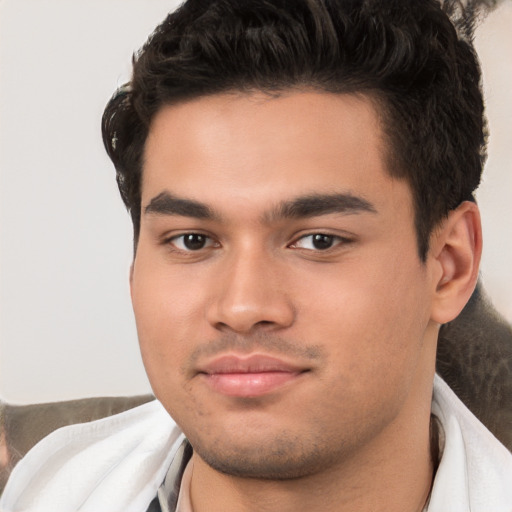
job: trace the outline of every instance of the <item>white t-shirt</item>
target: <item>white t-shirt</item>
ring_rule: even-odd
[[[184,436],[157,400],[119,414],[93,422],[65,427],[52,433],[35,446],[15,467],[0,500],[0,512],[76,512],[145,512],[164,481],[175,455],[183,444]],[[512,512],[512,455],[463,404],[440,377],[435,376],[432,412],[439,420],[444,432],[445,444],[434,482],[427,512]]]

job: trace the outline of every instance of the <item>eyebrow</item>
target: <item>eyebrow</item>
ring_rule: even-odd
[[[151,199],[151,200],[144,210],[145,214],[168,215],[172,215],[190,217],[199,219],[212,220],[218,217],[211,208],[204,204],[194,200],[176,197],[167,192],[163,192]]]
[[[337,213],[348,215],[362,212],[377,213],[376,208],[364,198],[348,193],[339,193],[335,194],[312,194],[298,197],[288,201],[283,201],[263,216],[264,222],[271,222],[282,219],[291,218],[305,218]],[[190,199],[177,197],[165,191],[150,200],[144,211],[147,214],[182,216],[206,220],[215,220],[221,217],[206,204]]]
[[[361,197],[348,193],[337,193],[335,194],[314,194],[301,196],[292,200],[280,203],[266,218],[270,221],[286,218],[307,218],[335,213],[339,213],[347,215],[365,212],[374,213],[378,213],[373,204]]]

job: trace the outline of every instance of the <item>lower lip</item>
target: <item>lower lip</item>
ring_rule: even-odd
[[[275,371],[273,372],[249,373],[240,373],[210,374],[205,376],[209,384],[215,391],[225,395],[237,397],[256,397],[270,393],[295,380],[302,374],[298,372],[283,372]]]

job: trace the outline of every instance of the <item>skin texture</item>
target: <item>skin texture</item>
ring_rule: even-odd
[[[427,262],[420,263],[414,230],[412,197],[407,183],[391,178],[386,171],[385,144],[375,106],[367,97],[310,92],[290,92],[273,98],[262,93],[214,95],[163,108],[153,121],[145,149],[140,240],[131,275],[132,297],[143,359],[155,394],[190,439],[194,449],[191,494],[194,511],[309,510],[422,510],[432,482],[432,466],[429,455],[429,418],[438,326],[456,316],[470,296],[475,283],[481,242],[477,206],[464,202],[434,233]],[[298,371],[283,384],[257,396],[232,396],[218,390],[202,372],[214,359],[224,356],[269,355]],[[344,207],[313,213],[288,206],[299,198],[342,196]],[[203,235],[204,246],[189,251],[182,236],[193,232]],[[330,234],[328,249],[319,249],[312,244],[312,234]]]

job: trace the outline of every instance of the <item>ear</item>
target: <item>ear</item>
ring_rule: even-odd
[[[476,203],[465,201],[455,210],[450,212],[447,219],[435,230],[431,238],[431,249],[429,253],[429,258],[433,266],[433,300],[431,314],[431,319],[440,324],[446,323],[457,317],[469,299],[476,285],[482,249],[482,239],[480,215]]]

